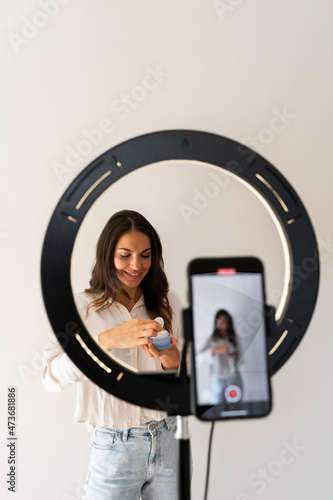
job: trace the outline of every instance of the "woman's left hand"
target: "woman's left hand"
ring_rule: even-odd
[[[170,334],[171,344],[172,344],[169,348],[161,350],[156,350],[152,344],[147,345],[143,345],[141,346],[142,348],[146,353],[149,357],[153,357],[158,358],[163,356],[166,355],[171,348],[178,343],[177,339],[171,335]]]
[[[176,338],[170,335],[172,345],[168,348],[163,350],[156,350],[152,344],[146,345],[141,346],[143,350],[144,350],[148,357],[156,358],[160,358],[163,368],[167,370],[177,370],[179,365],[180,358],[180,354],[178,349],[176,345],[179,342]]]

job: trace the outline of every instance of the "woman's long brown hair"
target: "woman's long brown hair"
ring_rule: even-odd
[[[101,233],[96,246],[96,253],[95,262],[92,270],[89,288],[85,289],[86,293],[100,295],[97,299],[90,302],[88,308],[93,307],[100,309],[105,309],[110,306],[118,292],[130,298],[117,276],[114,261],[114,253],[116,245],[121,236],[128,232],[135,231],[141,232],[150,238],[152,259],[149,271],[140,284],[144,299],[146,309],[152,319],[159,316],[164,319],[164,328],[170,332],[172,331],[172,310],[168,298],[169,285],[164,270],[164,264],[160,239],[157,232],[145,217],[135,211],[129,210],[124,210],[116,213],[109,219]]]

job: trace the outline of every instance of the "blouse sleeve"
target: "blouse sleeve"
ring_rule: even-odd
[[[52,392],[59,392],[74,383],[83,381],[88,379],[71,360],[65,352],[59,342],[56,339],[53,343],[49,344],[44,348],[43,355],[42,381],[47,391]],[[84,299],[82,294],[77,294],[76,298],[77,308],[83,318],[86,310],[87,303]]]
[[[87,379],[87,378],[77,367],[63,350],[61,346],[55,342],[44,349],[43,358],[42,381],[47,391],[52,392],[58,392],[72,384]]]

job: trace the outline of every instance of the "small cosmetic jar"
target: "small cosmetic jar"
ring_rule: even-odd
[[[150,337],[153,341],[153,345],[156,350],[163,350],[169,348],[171,345],[171,340],[170,335],[167,331],[162,329],[156,337]],[[154,319],[161,325],[163,329],[164,323],[164,322],[163,318],[159,317]]]

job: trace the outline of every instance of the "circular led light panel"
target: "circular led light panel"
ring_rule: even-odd
[[[190,410],[189,379],[166,373],[138,374],[121,365],[96,343],[87,330],[76,308],[70,278],[71,257],[75,239],[83,219],[94,202],[113,183],[125,175],[141,167],[166,161],[203,163],[218,169],[223,169],[243,183],[256,194],[269,212],[278,230],[284,251],[285,265],[284,287],[280,303],[276,311],[275,326],[269,338],[269,354],[272,374],[276,372],[289,358],[301,340],[310,322],[317,298],[319,282],[319,258],[316,240],[310,219],[298,195],[281,173],[260,155],[242,144],[215,134],[190,130],[168,130],[143,135],[124,142],[110,149],[95,160],[80,173],[67,189],[55,209],[48,226],[42,250],[41,269],[42,292],[47,313],[53,329],[64,350],[75,364],[95,383],[110,393],[131,403],[150,408],[164,410],[170,414],[188,415]]]

